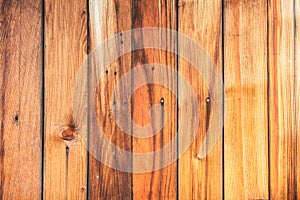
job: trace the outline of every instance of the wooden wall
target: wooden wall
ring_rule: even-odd
[[[300,4],[299,0],[106,0],[0,0],[0,191],[0,199],[196,199],[300,199]],[[120,130],[111,118],[108,99],[112,96],[116,81],[132,68],[149,63],[160,63],[179,71],[192,86],[199,102],[200,123],[197,135],[190,147],[177,161],[162,169],[146,173],[136,173],[122,172],[108,167],[89,154],[76,132],[77,124],[72,108],[73,89],[77,72],[89,53],[106,39],[124,31],[143,27],[158,27],[176,30],[192,38],[205,50],[222,73],[224,84],[224,99],[211,99],[224,103],[223,131],[212,151],[204,158],[196,158],[210,122],[209,95],[207,85],[201,76],[196,76],[190,62],[169,52],[155,49],[142,49],[124,55],[106,68],[106,73],[96,91],[96,110],[107,137],[118,146],[131,152],[153,152],[168,144],[174,137],[184,111],[179,108],[175,95],[163,86],[152,84],[138,89],[129,103],[129,111],[134,121],[141,125],[149,123],[148,106],[164,101],[164,109],[169,113],[163,129],[151,139],[141,139],[127,135]],[[136,45],[140,40],[141,35],[133,35],[131,45]],[[89,137],[89,130],[80,130],[81,137]],[[175,39],[170,42],[170,48],[179,48]],[[145,71],[143,76],[150,79],[149,72]],[[178,83],[179,94],[184,91]],[[178,144],[184,142],[185,138],[179,138]],[[170,75],[165,73],[164,78],[168,79]],[[130,85],[122,89],[130,89]]]

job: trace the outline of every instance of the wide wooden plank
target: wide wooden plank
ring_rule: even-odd
[[[131,29],[131,0],[125,0],[105,1],[101,0],[89,0],[90,21],[89,27],[90,33],[90,37],[89,52],[95,51],[91,55],[90,60],[90,64],[100,71],[102,69],[104,73],[98,84],[95,101],[98,122],[108,140],[118,147],[130,152],[131,150],[131,137],[120,129],[115,121],[115,117],[118,113],[116,112],[115,108],[120,106],[119,103],[125,103],[119,101],[120,97],[114,92],[117,81],[127,72],[131,69],[131,54],[122,56],[107,66],[102,66],[101,62],[103,63],[109,59],[108,50],[114,49],[121,54],[125,44],[118,43],[118,46],[105,48],[102,55],[100,55],[99,45],[111,37],[115,37],[118,41],[122,41],[121,33]],[[113,155],[107,150],[107,146],[99,144],[101,139],[96,133],[90,132],[90,136],[89,141],[90,145],[89,168],[89,199],[132,199],[132,174],[127,172],[123,172],[105,165],[101,159],[113,157],[115,163],[115,167],[119,165],[124,165],[117,155]],[[124,94],[131,92],[131,84],[121,86],[121,89]],[[128,108],[127,112],[131,113],[131,106],[130,101],[127,101]],[[116,102],[113,109],[111,106],[111,101]],[[128,126],[130,131],[130,123]]]
[[[82,0],[76,1],[62,1],[46,0],[45,3],[45,67],[45,138],[44,195],[45,199],[85,199],[87,186],[87,154],[84,145],[81,143],[76,131],[78,122],[73,119],[72,103],[73,91],[75,81],[76,73],[86,57],[87,43],[87,20],[86,1]],[[86,135],[85,130],[81,130],[80,135]]]
[[[151,127],[157,127],[163,124],[163,129],[150,138],[143,138],[133,137],[133,153],[142,153],[153,152],[162,148],[173,140],[174,140],[176,128],[176,98],[169,89],[157,84],[148,84],[136,90],[133,96],[133,106],[132,115],[134,123],[140,126],[147,126],[152,121]],[[133,174],[133,199],[176,199],[177,179],[177,166],[175,162],[159,170],[146,173]],[[158,27],[172,29],[176,30],[176,0],[155,0],[151,1],[145,0],[133,0],[132,15],[133,28]],[[152,65],[156,63],[162,64],[174,69],[176,68],[176,55],[160,50],[154,49],[142,49],[132,53],[132,66],[139,68],[144,64],[148,64]],[[132,77],[134,82],[144,79],[149,82],[154,81],[169,83],[174,85],[174,74],[167,72],[163,73],[162,69],[158,67],[154,67],[151,69],[147,68],[136,76]],[[159,40],[163,44],[167,44],[167,50],[175,50],[175,35],[167,34],[154,36],[159,39],[153,39],[153,43],[157,43]],[[144,42],[149,43],[152,39],[148,37],[144,37],[141,32],[136,31],[133,36],[133,48],[137,46],[143,46]],[[152,161],[144,161],[147,166],[157,166],[157,163],[163,163],[162,158],[170,156],[171,152],[165,152],[160,156],[154,157]],[[155,112],[149,112],[149,108],[156,104],[160,105],[164,108],[159,114]],[[133,161],[133,169],[140,169],[142,166]],[[160,73],[159,77],[153,74]]]
[[[269,2],[269,30],[268,34],[269,54],[269,107],[270,147],[270,182],[271,186],[270,197],[273,199],[295,199],[297,194],[296,189],[296,151],[295,118],[294,101],[295,95],[294,91],[295,81],[294,75],[295,77],[294,53],[295,49],[294,42],[295,38],[294,31],[294,1],[273,0]]]
[[[0,199],[41,199],[42,161],[42,45],[42,1],[37,0],[13,1],[0,0],[0,51],[0,93],[1,97],[0,110],[0,195]]]
[[[207,157],[199,159],[197,155],[201,148],[209,126],[211,122],[210,117],[214,110],[210,110],[210,104],[206,100],[209,96],[207,84],[200,74],[190,64],[182,58],[179,57],[178,70],[192,86],[198,98],[200,115],[200,125],[197,135],[188,151],[181,156],[179,160],[178,174],[179,184],[178,191],[179,199],[222,199],[222,137],[219,138],[217,143]],[[178,31],[188,36],[196,42],[204,50],[219,69],[222,69],[222,1],[218,0],[205,1],[193,0],[187,1],[179,0],[178,27]],[[179,143],[183,143],[193,131],[190,126],[181,138],[179,136]],[[189,119],[185,122],[179,122],[179,124],[193,121],[195,118],[194,109],[189,112]],[[186,89],[179,81],[179,95],[184,95]],[[179,108],[179,115],[184,115],[187,111]],[[194,54],[201,53],[190,49],[190,54]],[[219,103],[222,103],[222,99],[213,99]],[[184,48],[184,44],[180,43],[179,48]]]
[[[267,97],[268,93],[267,88],[267,0],[226,0],[225,5],[224,56],[225,109],[224,140],[224,177],[225,199],[265,199],[269,198],[268,173],[268,101]]]

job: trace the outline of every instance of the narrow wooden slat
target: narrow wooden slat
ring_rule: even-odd
[[[102,66],[100,61],[107,58],[107,52],[104,52],[103,55],[92,54],[90,64],[97,66],[97,70],[105,68],[103,78],[99,81],[95,98],[96,110],[98,121],[107,138],[115,145],[127,151],[131,151],[131,137],[126,133],[122,132],[114,120],[114,108],[111,108],[110,103],[112,101],[119,103],[119,98],[114,95],[115,86],[118,80],[127,72],[131,69],[131,55],[129,54],[122,56],[108,66]],[[97,159],[103,159],[115,156],[108,153],[106,146],[99,146],[99,138],[94,139],[94,133],[90,133],[90,140],[91,154],[89,158],[89,199],[132,199],[132,173],[122,172],[107,166]],[[89,4],[90,20],[89,28],[90,30],[90,52],[99,50],[99,45],[111,37],[114,37],[118,34],[131,29],[131,0],[116,0],[112,1],[94,0],[90,0]],[[131,85],[123,85],[121,90],[125,93],[131,91]],[[115,50],[122,52],[123,47],[122,44]],[[128,113],[130,113],[130,103],[128,101]],[[121,162],[116,156],[115,163]],[[122,38],[115,38],[119,41]],[[115,47],[107,47],[113,49]],[[118,163],[122,165],[123,163]]]
[[[45,179],[44,186],[44,195],[45,199],[86,199],[86,185],[87,167],[86,150],[78,138],[70,142],[63,141],[60,136],[68,137],[67,132],[61,133],[61,129],[66,129],[75,136],[74,131],[78,122],[74,121],[72,110],[72,97],[76,74],[81,65],[86,57],[87,41],[87,22],[86,1],[82,0],[76,1],[62,1],[46,0],[45,3],[45,90],[45,158],[44,175]],[[81,136],[87,133],[80,132]]]
[[[42,1],[33,0],[19,1],[14,0],[10,1],[0,0],[0,51],[0,96],[1,94],[0,106],[0,199],[41,199],[41,181],[42,145],[41,133],[42,129],[41,125],[42,121],[42,30]]]
[[[150,84],[140,88],[134,93],[133,102],[133,119],[135,123],[141,126],[147,126],[150,122],[150,118],[157,123],[151,126],[158,125],[163,121],[153,113],[149,113],[149,107],[155,104],[160,104],[162,99],[164,111],[167,115],[161,114],[167,117],[162,130],[154,136],[150,138],[144,139],[133,137],[133,153],[152,152],[161,149],[171,141],[174,140],[176,128],[176,98],[172,92],[160,85],[154,84]],[[176,161],[165,168],[147,173],[133,174],[133,199],[176,199],[177,179],[177,174]],[[151,1],[145,0],[133,0],[132,17],[133,28],[158,27],[172,29],[176,30],[176,1],[172,0],[155,0]],[[140,67],[140,65],[158,63],[163,64],[171,68],[175,69],[176,65],[176,55],[159,50],[149,49],[144,49],[132,53],[132,67]],[[133,76],[133,80],[144,78],[149,81],[153,81],[157,79],[152,74],[160,68],[153,68],[153,70],[144,70],[142,77]],[[142,42],[150,39],[145,37],[137,31],[133,37],[133,44],[140,47]],[[164,37],[160,36],[157,37],[167,39],[168,49],[174,51],[175,45],[174,37],[168,34]],[[162,75],[164,82],[172,81],[174,78],[172,74],[166,73]],[[165,156],[170,156],[165,153],[160,158],[156,157],[154,161],[144,161],[148,165],[153,165]],[[137,163],[133,162],[133,169],[141,167]]]
[[[225,19],[224,42],[225,46],[224,69],[225,99],[224,149],[224,179],[225,199],[268,199],[268,192],[268,110],[267,91],[267,0],[225,0]]]
[[[204,141],[204,137],[209,124],[210,113],[215,112],[208,109],[209,105],[206,101],[209,95],[207,84],[198,72],[186,61],[182,58],[179,58],[178,70],[192,86],[198,98],[200,111],[200,125],[197,136],[188,151],[179,158],[179,186],[178,191],[179,195],[179,199],[222,199],[222,139],[220,136],[216,145],[206,158],[198,159],[197,155]],[[178,27],[179,32],[187,35],[200,45],[208,54],[217,67],[222,68],[222,1],[218,0],[207,1],[193,0],[183,1],[185,0],[179,0]],[[183,137],[179,139],[179,143],[183,142],[193,130],[187,130]],[[179,82],[179,95],[183,95],[186,91]],[[193,110],[189,115],[191,117],[186,121],[191,121],[196,117]],[[179,115],[183,115],[186,111],[179,108]],[[191,54],[198,54],[191,49]],[[217,99],[221,104],[223,99]],[[179,44],[179,47],[184,44]]]
[[[294,127],[295,126],[294,121],[295,112],[294,107],[294,99],[295,95],[294,84],[295,67],[294,62],[294,42],[295,38],[294,31],[294,1],[271,0],[273,1],[269,1],[269,34],[269,101],[270,107],[269,105],[270,149],[270,179],[271,189],[270,194],[272,199],[294,199],[296,194],[296,179],[295,175],[296,149],[296,141]]]
[[[295,22],[296,26],[295,35],[295,94],[294,92],[295,98],[295,134],[297,141],[296,151],[297,149],[296,155],[297,153],[296,160],[296,169],[297,175],[296,179],[297,183],[297,196],[299,199],[300,195],[300,2],[299,0],[295,0],[295,12],[294,10],[295,18]]]

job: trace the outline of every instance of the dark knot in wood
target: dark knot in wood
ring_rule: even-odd
[[[75,129],[69,128],[67,130],[66,128],[63,132],[62,130],[61,137],[62,139],[67,141],[71,141],[71,140],[75,139],[76,131]]]

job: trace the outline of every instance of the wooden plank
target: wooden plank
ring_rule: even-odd
[[[245,0],[225,0],[225,18],[224,45],[225,43],[224,58],[225,110],[224,139],[224,181],[225,199],[268,199],[268,131],[267,66],[267,0],[255,0],[251,1]]]
[[[297,171],[296,178],[297,196],[299,199],[300,195],[300,162],[299,164],[300,158],[300,107],[300,2],[299,0],[295,0],[295,7],[294,11],[295,17],[295,65],[295,94],[294,92],[295,98],[295,134],[297,142],[296,147],[297,152],[296,153],[297,157],[296,158],[296,173]]]
[[[108,66],[103,66],[105,73],[102,79],[99,81],[96,94],[96,110],[98,121],[104,132],[106,137],[116,146],[131,152],[131,137],[122,132],[114,120],[114,115],[116,114],[110,106],[111,98],[115,102],[119,103],[117,96],[113,96],[116,82],[131,68],[131,55],[127,54],[119,58],[114,62]],[[131,173],[123,172],[109,167],[97,160],[101,157],[105,158],[113,156],[107,151],[106,146],[99,146],[99,142],[96,135],[90,135],[90,148],[92,151],[89,160],[89,199],[132,199],[132,177]],[[97,47],[107,39],[125,31],[131,29],[131,0],[125,0],[106,1],[98,0],[92,0],[89,2],[90,22],[89,26],[90,32],[90,51],[94,50],[98,52]],[[91,55],[91,64],[97,66],[97,70],[101,65],[101,60],[105,60],[107,56],[105,51],[103,55]],[[131,91],[131,85],[124,85],[121,90],[126,93]],[[122,44],[115,49],[121,52],[123,48]],[[128,113],[130,113],[130,102],[128,102]],[[123,162],[116,157],[115,162]]]
[[[42,2],[34,0],[20,1],[9,1],[1,0],[0,3],[0,73],[0,93],[1,97],[0,112],[0,195],[0,199],[41,199],[42,161],[42,75],[42,19]]]
[[[150,123],[150,119],[156,123],[151,126],[159,125],[162,121],[165,115],[156,116],[152,111],[149,115],[149,107],[156,104],[160,104],[163,99],[164,113],[168,113],[162,130],[154,136],[150,138],[141,138],[133,137],[133,153],[149,152],[153,152],[164,147],[167,144],[174,139],[176,128],[176,98],[171,91],[161,85],[153,84],[149,84],[136,90],[133,96],[133,107],[132,114],[134,123],[144,127]],[[177,166],[175,162],[159,170],[146,173],[133,174],[133,199],[176,199],[177,179]],[[133,0],[132,15],[133,28],[154,27],[161,27],[176,30],[176,0],[155,0],[151,1],[145,0],[141,1],[137,0]],[[161,50],[149,49],[137,50],[132,55],[132,67],[140,67],[144,64],[149,64],[158,63],[163,64],[171,68],[175,69],[176,65],[176,56]],[[133,81],[144,78],[148,81],[154,81],[157,77],[151,75],[156,72],[160,68],[153,68],[153,70],[145,70],[140,77],[134,76]],[[133,45],[140,46],[143,41],[150,39],[145,37],[137,31],[133,37]],[[174,36],[168,34],[166,37],[169,50],[174,50],[175,46]],[[165,156],[170,156],[166,153],[159,157],[155,157],[153,161],[146,162],[149,165],[153,165]],[[162,77],[166,82],[171,81],[174,77],[169,73],[165,73]],[[140,167],[137,163],[133,162],[133,170]],[[163,36],[159,35],[159,40],[163,40]]]
[[[179,175],[179,186],[178,191],[180,199],[222,199],[222,137],[219,137],[218,142],[208,156],[202,159],[196,158],[204,140],[209,123],[210,113],[215,112],[209,109],[209,105],[206,101],[209,95],[207,84],[198,72],[186,61],[182,58],[179,58],[178,70],[192,86],[198,98],[200,111],[200,126],[196,137],[188,151],[181,156],[179,160],[178,177]],[[207,1],[191,0],[185,1],[179,1],[178,26],[179,32],[187,35],[200,45],[208,54],[217,67],[222,68],[222,1],[218,0]],[[191,134],[192,130],[186,130],[185,136],[179,139],[179,143],[183,142],[189,132]],[[185,90],[179,82],[179,95],[184,95]],[[192,121],[194,117],[193,111],[189,114],[190,118],[185,120]],[[179,108],[179,115],[183,115],[186,111]],[[221,104],[223,99],[217,99]],[[193,54],[193,50],[191,50],[190,54]]]
[[[45,86],[45,138],[44,195],[45,199],[86,199],[87,177],[87,155],[85,147],[80,141],[76,134],[76,125],[78,122],[74,121],[72,110],[72,97],[76,74],[81,65],[86,57],[87,43],[87,22],[86,1],[82,0],[76,1],[63,1],[45,0]],[[65,137],[65,139],[74,139],[71,141],[63,140],[61,137]],[[86,135],[84,131],[79,134]]]
[[[296,140],[294,128],[294,118],[295,114],[294,105],[295,90],[294,89],[295,83],[294,74],[295,76],[294,53],[295,48],[294,43],[295,38],[294,31],[294,5],[293,1],[274,0],[269,2],[269,34],[269,105],[270,149],[270,183],[271,185],[270,198],[275,199],[292,199],[296,198],[296,173],[295,169],[296,161]]]

